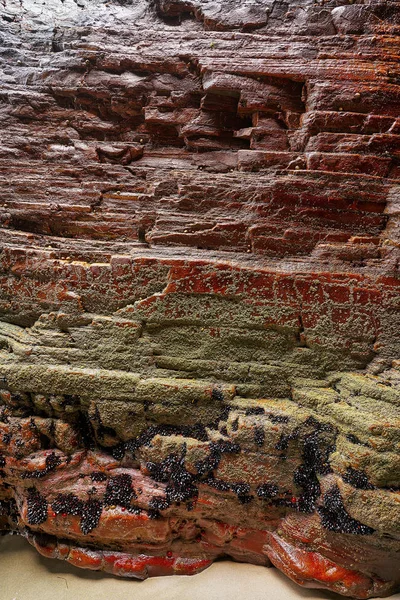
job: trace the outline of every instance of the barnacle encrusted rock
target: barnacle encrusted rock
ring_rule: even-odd
[[[374,0],[218,0],[1,0],[0,279],[0,530],[19,532],[46,556],[128,577],[197,572],[221,557],[279,568],[296,582],[360,598],[389,595],[400,587],[400,351],[399,271],[400,155],[399,2]]]

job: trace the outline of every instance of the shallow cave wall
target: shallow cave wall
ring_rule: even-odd
[[[150,575],[198,572],[220,557],[277,567],[300,584],[320,587],[358,598],[387,595],[400,588],[400,333],[399,288],[400,140],[399,3],[374,0],[219,0],[0,0],[0,530],[22,533],[43,555],[65,559],[75,565],[140,578]]]

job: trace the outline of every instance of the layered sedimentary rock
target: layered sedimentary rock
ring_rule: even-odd
[[[277,567],[301,585],[321,587],[359,598],[389,595],[400,586],[399,251],[400,106],[399,53],[400,4],[396,2],[183,0],[128,1],[62,0],[1,0],[0,172],[0,530],[22,533],[43,555],[64,559],[77,566],[140,578],[150,575],[197,572],[221,557]]]

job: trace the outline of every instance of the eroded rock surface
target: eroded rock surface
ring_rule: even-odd
[[[22,533],[43,555],[60,558],[78,566],[133,577],[199,571],[221,556],[278,568],[302,585],[320,587],[358,598],[389,595],[400,586],[399,198],[400,158],[399,2],[180,0],[43,0],[1,0],[0,187],[0,530]]]

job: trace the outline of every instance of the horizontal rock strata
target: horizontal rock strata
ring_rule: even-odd
[[[399,276],[400,152],[399,3],[378,1],[182,0],[14,0],[1,0],[0,190],[0,531],[22,533],[42,555],[127,577],[196,573],[222,557],[278,568],[301,585],[325,588],[357,599],[389,595],[400,588],[400,345]]]

